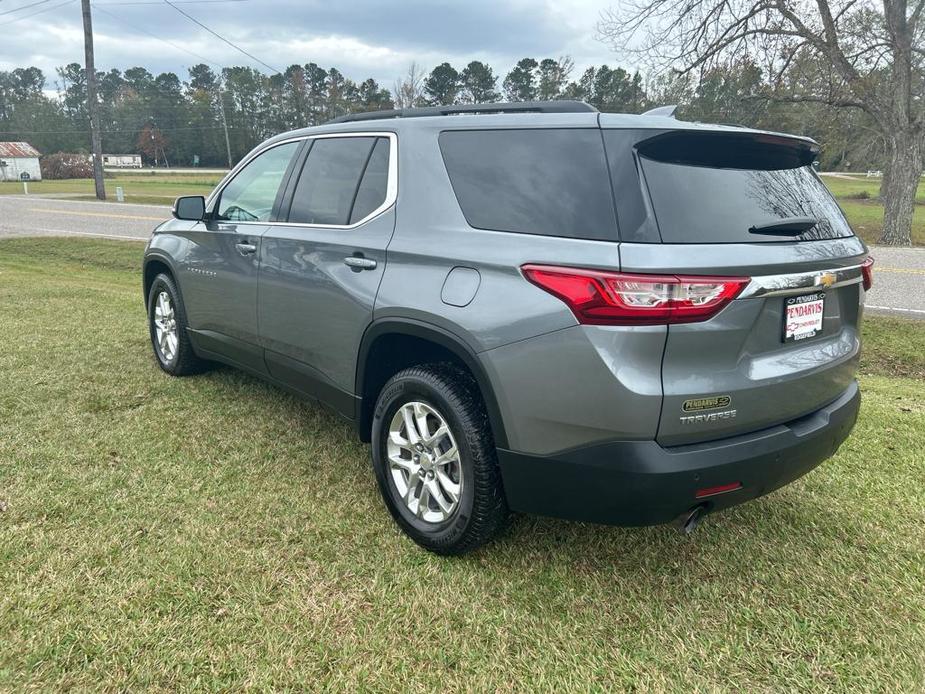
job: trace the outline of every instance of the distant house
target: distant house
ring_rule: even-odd
[[[0,181],[41,180],[41,171],[39,161],[40,153],[32,146],[24,142],[0,142]]]
[[[142,160],[141,155],[133,154],[102,154],[103,166],[111,168],[142,168]]]

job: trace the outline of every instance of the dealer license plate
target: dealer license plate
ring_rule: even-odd
[[[799,341],[814,337],[822,332],[825,293],[820,292],[811,294],[786,298],[784,305],[784,321],[783,342],[789,342]]]

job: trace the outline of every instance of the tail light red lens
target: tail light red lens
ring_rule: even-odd
[[[700,489],[695,492],[695,498],[699,499],[737,490],[742,488],[741,482],[735,482],[731,483]]]
[[[630,274],[542,265],[525,265],[521,269],[528,280],[567,303],[581,324],[626,325],[683,323],[703,321],[715,315],[741,292],[750,281],[748,277],[725,277]]]
[[[873,285],[873,273],[874,257],[868,256],[861,266],[863,279],[863,286],[865,291],[869,291]]]

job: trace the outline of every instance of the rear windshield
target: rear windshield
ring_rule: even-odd
[[[836,202],[825,186],[808,164],[813,155],[809,151],[772,142],[751,142],[742,137],[691,138],[691,147],[679,136],[662,142],[657,149],[644,143],[639,147],[641,163],[662,241],[666,243],[732,243],[830,239],[851,236],[852,232]]]
[[[440,136],[440,147],[453,188],[469,226],[483,229],[586,239],[617,240],[616,221],[600,130],[594,129],[531,129],[520,130],[445,131]]]

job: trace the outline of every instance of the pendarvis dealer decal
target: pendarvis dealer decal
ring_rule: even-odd
[[[682,405],[682,411],[687,412],[698,412],[708,410],[721,409],[729,406],[732,401],[731,397],[727,395],[690,399],[685,401]]]

